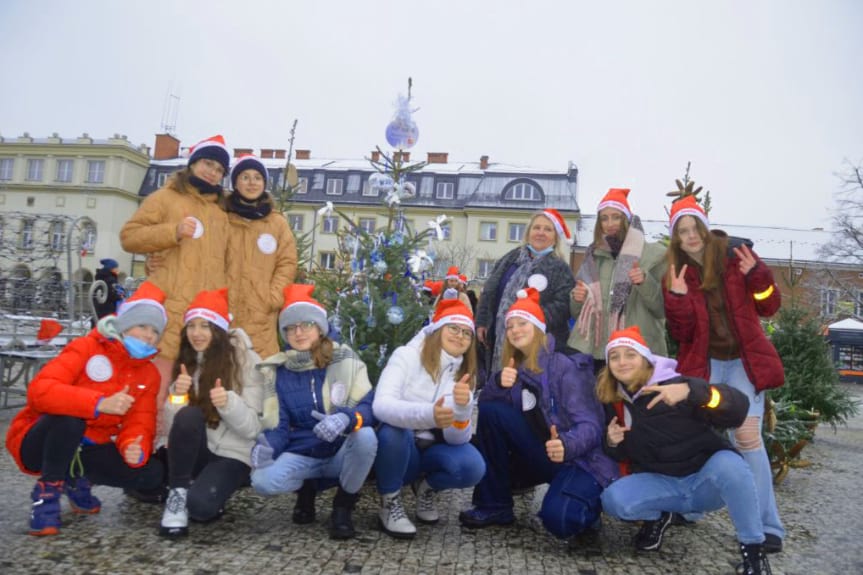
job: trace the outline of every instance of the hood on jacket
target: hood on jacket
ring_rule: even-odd
[[[677,365],[677,360],[662,356],[654,355],[653,357],[655,361],[653,374],[646,384],[646,386],[653,385],[676,377],[680,377],[681,374],[676,371]]]

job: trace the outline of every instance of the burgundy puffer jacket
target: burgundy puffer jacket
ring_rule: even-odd
[[[747,374],[757,392],[779,387],[784,384],[784,370],[778,354],[764,333],[759,317],[771,317],[781,306],[781,296],[770,269],[753,251],[757,263],[745,277],[739,270],[739,259],[729,249],[729,254],[726,258],[722,289],[725,306],[731,329],[738,342],[742,361]],[[666,320],[670,334],[679,344],[678,371],[684,375],[698,377],[709,381],[710,371],[708,348],[710,332],[708,310],[705,296],[699,286],[701,282],[700,271],[696,266],[688,266],[685,277],[689,293],[683,295],[673,294],[663,287]],[[723,232],[713,230],[714,235],[724,236]]]

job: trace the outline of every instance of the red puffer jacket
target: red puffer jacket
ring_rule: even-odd
[[[26,434],[43,414],[68,415],[86,420],[85,438],[93,443],[102,444],[115,441],[120,452],[140,435],[145,454],[143,460],[133,467],[141,467],[147,463],[154,436],[157,410],[156,399],[160,382],[159,373],[149,359],[131,359],[120,341],[107,338],[94,329],[88,334],[69,343],[58,356],[43,367],[28,386],[27,404],[13,419],[6,436],[6,446],[21,470],[27,473],[35,473],[24,467],[20,457],[21,444]],[[96,407],[99,400],[126,388],[136,400],[125,415],[96,414]]]
[[[732,331],[738,342],[742,361],[747,374],[757,392],[779,387],[784,384],[784,369],[777,352],[764,333],[759,317],[771,317],[781,306],[781,296],[770,269],[752,252],[756,259],[756,264],[745,277],[739,270],[739,259],[731,253],[726,259],[722,286],[726,312]],[[689,265],[685,275],[688,291],[685,295],[672,294],[664,285],[664,300],[667,324],[671,335],[679,344],[678,369],[682,374],[701,378],[710,381],[710,364],[708,355],[709,333],[709,319],[706,298],[700,287],[701,280],[699,268]]]

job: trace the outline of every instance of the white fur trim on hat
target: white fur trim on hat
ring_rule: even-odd
[[[228,331],[229,325],[229,318],[225,318],[212,310],[207,308],[193,308],[186,311],[183,320],[184,325],[189,323],[193,318],[202,318],[219,327],[224,331]]]
[[[118,330],[122,333],[131,328],[137,325],[150,325],[156,329],[156,331],[162,334],[167,323],[167,315],[165,310],[161,303],[152,299],[141,298],[124,301],[119,307],[115,324]]]
[[[312,321],[316,323],[325,336],[329,330],[326,311],[323,307],[309,301],[297,301],[285,307],[281,312],[279,316],[279,330],[282,331],[289,325],[294,325],[306,321]]]
[[[680,218],[684,216],[692,216],[699,220],[709,229],[709,220],[702,210],[694,208],[683,208],[677,211],[671,220],[669,225],[669,229],[672,233],[675,225]]]
[[[547,331],[546,330],[546,324],[542,322],[535,316],[526,311],[519,309],[515,309],[509,311],[505,316],[505,321],[513,317],[517,317],[525,320],[529,322],[538,328],[543,332]]]
[[[648,360],[651,364],[655,364],[655,359],[650,349],[638,341],[628,337],[620,337],[610,340],[608,343],[605,350],[605,358],[607,363],[608,361],[609,353],[611,349],[619,347],[627,347],[633,349]]]
[[[627,206],[620,202],[613,200],[601,201],[597,208],[597,215],[603,209],[608,208],[612,208],[618,210],[624,214],[628,221],[631,221],[632,217],[631,212]]]
[[[445,325],[450,323],[462,325],[469,328],[473,331],[475,331],[475,325],[472,319],[466,315],[458,314],[449,314],[442,317],[436,322],[432,322],[426,326],[425,330],[426,334],[430,334],[436,331]]]

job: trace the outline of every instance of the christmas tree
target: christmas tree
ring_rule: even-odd
[[[338,215],[344,224],[337,233],[338,245],[336,270],[314,271],[315,295],[330,311],[330,327],[339,333],[343,342],[351,346],[365,362],[373,385],[377,383],[379,375],[393,351],[410,340],[429,318],[430,302],[421,289],[434,264],[434,244],[443,238],[442,225],[447,219],[442,215],[429,222],[426,229],[411,229],[404,216],[400,201],[415,195],[415,186],[406,180],[406,175],[422,168],[425,162],[406,163],[403,151],[416,143],[418,132],[412,117],[410,83],[408,97],[400,96],[395,117],[387,128],[386,139],[395,150],[391,155],[377,148],[378,158],[368,159],[375,171],[369,178],[369,185],[380,196],[387,211],[386,225],[372,231],[364,230],[349,216],[328,202],[319,212],[320,216]]]

